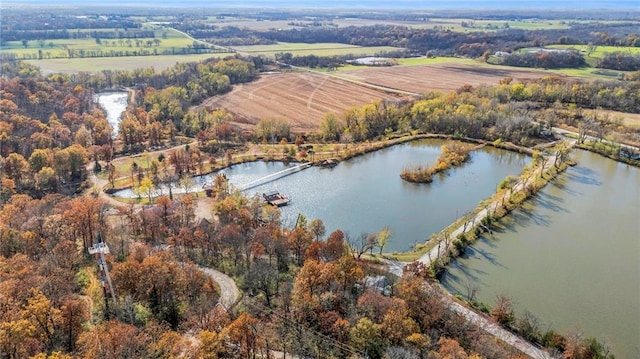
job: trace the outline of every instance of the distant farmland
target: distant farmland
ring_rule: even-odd
[[[105,70],[122,70],[131,71],[139,68],[154,67],[155,71],[160,71],[175,65],[177,63],[202,61],[214,57],[225,57],[230,55],[227,53],[210,53],[208,54],[174,55],[142,56],[134,56],[112,57],[62,59],[34,60],[25,60],[29,63],[40,68],[43,74],[60,73],[97,72]]]
[[[473,66],[451,63],[438,63],[430,65],[402,66],[358,69],[351,71],[340,71],[339,76],[374,85],[418,93],[425,93],[432,90],[446,92],[455,90],[466,84],[476,86],[483,84],[497,85],[500,80],[506,77],[510,77],[517,81],[523,81],[537,79],[555,74],[540,70],[530,70],[499,66]]]

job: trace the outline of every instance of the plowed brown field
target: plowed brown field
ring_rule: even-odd
[[[205,101],[203,105],[212,108],[223,108],[235,114],[239,125],[244,128],[254,125],[262,118],[287,119],[293,132],[304,132],[317,130],[320,122],[326,113],[334,113],[340,118],[345,111],[381,99],[395,99],[399,97],[390,94],[353,83],[340,80],[320,74],[291,72],[263,75],[256,81],[242,85],[236,85],[232,91],[224,95],[211,98]]]
[[[238,126],[250,130],[261,118],[288,119],[292,132],[307,132],[317,130],[320,122],[326,113],[333,113],[340,118],[346,110],[382,99],[396,99],[409,96],[405,94],[393,94],[392,90],[421,94],[434,90],[447,92],[455,90],[466,84],[477,86],[481,84],[498,84],[502,78],[511,77],[515,80],[527,80],[550,76],[549,72],[499,67],[468,66],[457,64],[435,64],[429,65],[370,68],[340,72],[336,75],[356,82],[338,79],[334,76],[308,72],[295,72],[264,74],[256,81],[242,85],[236,85],[230,93],[208,99],[201,105],[210,108],[223,108],[235,114]]]
[[[548,72],[532,70],[518,69],[496,66],[487,67],[479,66],[471,66],[452,64],[435,64],[433,65],[405,66],[362,69],[340,72],[340,75],[359,81],[375,85],[422,94],[433,90],[446,92],[458,89],[466,84],[477,86],[481,84],[490,84],[497,85],[502,78],[509,77],[518,80],[530,80],[552,75]]]

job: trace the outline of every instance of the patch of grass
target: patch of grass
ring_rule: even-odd
[[[582,77],[592,79],[609,79],[609,80],[617,78],[617,77],[620,72],[607,70],[607,71],[591,67],[585,67],[581,68],[576,68],[560,69],[546,70],[549,72],[556,73],[562,75],[574,77]]]
[[[407,262],[405,263],[413,262],[417,260],[424,255],[433,248],[434,248],[437,243],[432,240],[430,240],[424,243],[416,245],[414,249],[410,251],[406,252],[396,253],[398,252],[389,253],[385,253],[384,256],[385,258],[401,262]]]
[[[227,53],[210,53],[208,54],[178,55],[137,56],[86,58],[60,59],[30,60],[25,61],[40,68],[44,74],[59,73],[98,72],[105,70],[133,70],[141,68],[153,67],[157,72],[183,62],[197,62],[216,57],[220,58],[231,55]]]

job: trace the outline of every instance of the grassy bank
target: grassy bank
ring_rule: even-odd
[[[622,155],[620,145],[614,143],[595,141],[590,141],[582,144],[576,145],[576,147],[596,153],[604,156],[619,162],[621,162],[631,166],[640,167],[640,160],[635,160],[629,156]]]

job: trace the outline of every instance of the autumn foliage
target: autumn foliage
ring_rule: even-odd
[[[451,142],[442,146],[442,154],[436,159],[435,164],[429,167],[419,166],[410,169],[404,168],[400,176],[403,180],[410,182],[423,183],[429,183],[433,181],[433,176],[438,173],[445,171],[453,167],[459,166],[465,162],[469,157],[470,149],[466,146],[455,142]]]

